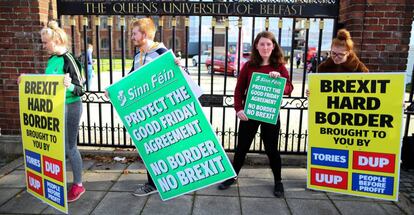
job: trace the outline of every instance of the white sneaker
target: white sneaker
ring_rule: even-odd
[[[140,185],[139,186],[132,194],[135,196],[145,196],[150,195],[159,191],[153,186],[147,183]]]

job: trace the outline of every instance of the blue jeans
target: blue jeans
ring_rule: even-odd
[[[92,64],[88,64],[87,68],[88,82],[88,89],[90,90],[92,82],[92,80],[94,76],[93,66]]]

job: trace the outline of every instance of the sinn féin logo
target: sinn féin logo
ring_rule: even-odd
[[[122,90],[118,92],[118,101],[119,101],[121,106],[124,106],[127,100],[126,96],[124,95],[124,91]]]

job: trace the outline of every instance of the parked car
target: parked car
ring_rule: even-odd
[[[201,64],[205,64],[206,60],[210,55],[210,51],[203,51],[202,55],[201,53],[200,62]],[[197,66],[198,65],[199,55],[194,55],[192,58],[192,64],[193,66]]]
[[[237,64],[236,58],[236,54],[229,54],[227,58],[228,62],[227,63],[227,74],[232,75],[235,77],[239,76],[238,75]],[[214,54],[214,73],[224,73],[225,69],[225,62],[224,64],[225,59],[225,55],[221,54]],[[208,71],[210,74],[212,70],[212,68],[211,57],[208,57],[205,63]],[[244,63],[248,61],[248,59],[242,56],[241,55],[240,62],[240,69],[244,64]]]

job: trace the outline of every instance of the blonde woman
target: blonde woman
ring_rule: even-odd
[[[45,49],[50,56],[46,66],[45,74],[64,74],[64,85],[66,88],[65,125],[65,152],[71,164],[73,173],[73,183],[68,192],[67,202],[72,202],[78,200],[85,191],[85,189],[82,184],[82,159],[77,146],[77,139],[80,120],[82,112],[82,106],[81,97],[84,93],[83,86],[82,88],[83,79],[81,75],[81,68],[80,64],[67,49],[68,43],[68,38],[64,30],[58,26],[57,21],[50,21],[47,27],[44,27],[40,32],[43,49]]]

